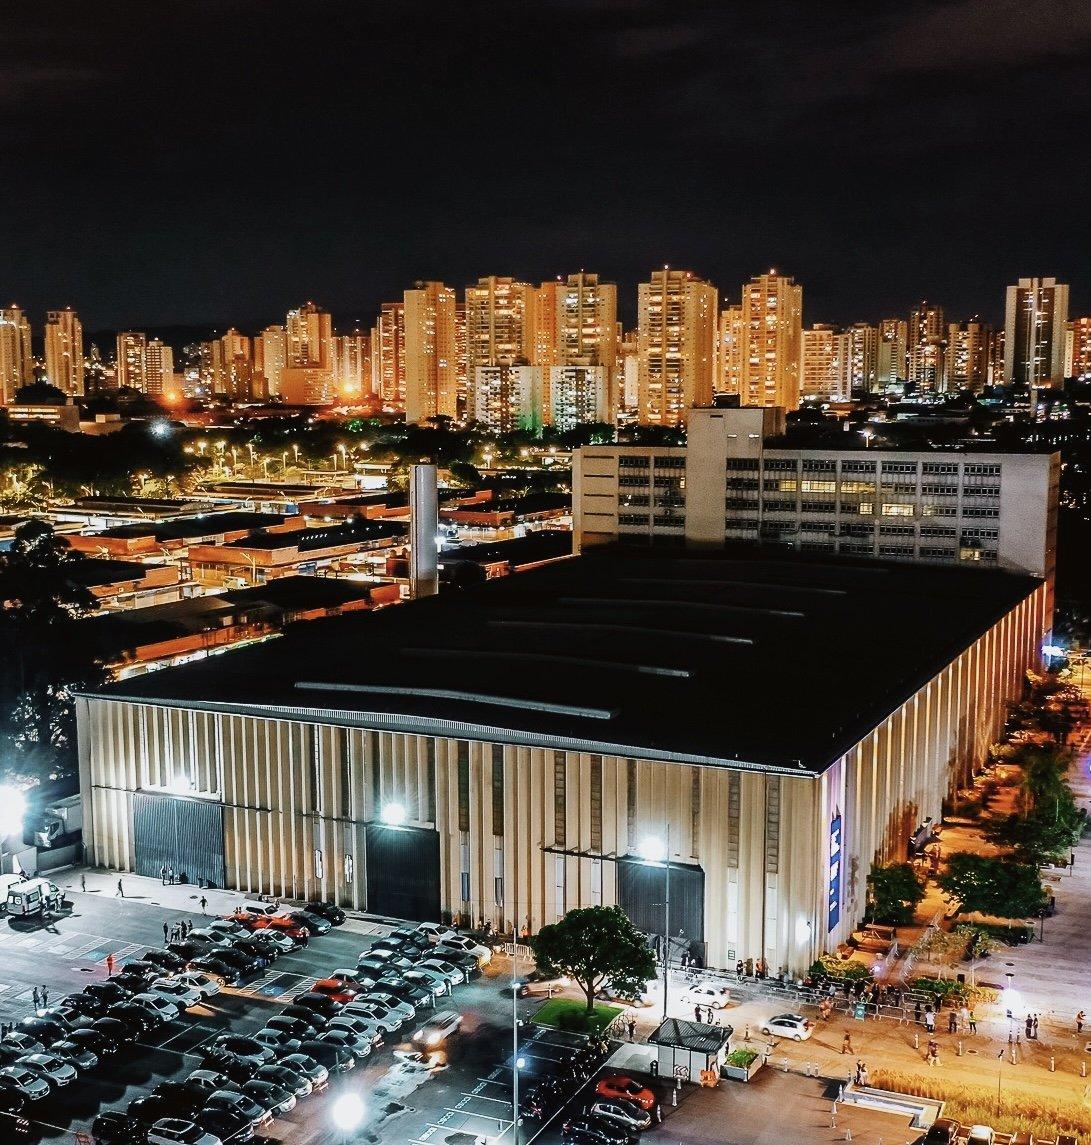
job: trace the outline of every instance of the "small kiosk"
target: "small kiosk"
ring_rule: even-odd
[[[665,1019],[648,1040],[648,1045],[655,1048],[659,1076],[699,1083],[705,1071],[713,1071],[718,1078],[729,1050],[733,1027],[713,1025],[680,1019]]]

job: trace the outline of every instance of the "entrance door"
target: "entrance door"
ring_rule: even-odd
[[[432,829],[393,827],[376,823],[366,825],[366,910],[371,913],[415,921],[440,921],[440,871],[439,834]]]
[[[203,879],[216,888],[225,886],[223,807],[219,802],[168,795],[137,793],[133,795],[133,814],[136,874],[158,878],[163,867],[173,868],[176,876],[184,874],[189,882],[196,883]]]
[[[637,928],[646,934],[660,936],[664,935],[667,874],[666,866],[650,864],[633,858],[622,858],[617,861],[618,903]],[[670,869],[670,931],[672,942],[680,937],[696,953],[704,944],[704,873],[701,867],[671,862]]]

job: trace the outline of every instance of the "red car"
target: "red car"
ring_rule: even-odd
[[[280,930],[295,939],[306,939],[309,935],[308,928],[282,916],[257,916],[253,922],[248,924],[253,930],[274,929]]]
[[[631,1101],[647,1112],[655,1107],[657,1100],[653,1091],[629,1077],[616,1075],[602,1078],[595,1087],[598,1096],[614,1099]]]
[[[336,979],[318,979],[311,988],[312,992],[322,994],[341,1004],[346,1004],[354,999],[360,991],[354,984],[349,984]]]

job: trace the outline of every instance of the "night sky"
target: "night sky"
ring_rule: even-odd
[[[89,0],[6,4],[0,43],[0,299],[21,302],[39,327],[46,307],[72,304],[93,328],[191,323],[258,325],[311,296],[339,315],[364,317],[418,278],[441,278],[459,287],[485,273],[510,274],[533,281],[584,267],[618,282],[626,318],[635,311],[635,282],[662,263],[694,269],[732,297],[745,277],[775,265],[804,283],[805,321],[849,321],[903,312],[922,295],[944,304],[952,317],[1002,317],[1004,285],[1018,275],[1055,274],[1072,284],[1073,310],[1091,310],[1091,5],[1079,0],[903,0],[896,4],[605,0],[413,3],[396,0]]]

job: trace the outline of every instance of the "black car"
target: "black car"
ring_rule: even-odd
[[[187,941],[173,941],[168,944],[167,951],[182,959],[184,965],[193,959],[207,954],[211,948],[212,944],[205,942]]]
[[[221,1073],[227,1076],[233,1084],[239,1085],[253,1077],[257,1069],[257,1064],[246,1060],[228,1051],[217,1048],[209,1048],[204,1051],[203,1058],[204,1067]]]
[[[332,926],[331,922],[324,917],[302,910],[295,909],[285,912],[285,916],[298,925],[307,928],[311,935],[321,935],[329,932]]]
[[[327,1018],[331,1018],[340,1013],[342,1006],[324,994],[313,992],[305,992],[295,996],[292,1000],[293,1006],[302,1006],[322,1015]]]
[[[15,1027],[15,1031],[27,1034],[47,1047],[54,1042],[65,1038],[69,1032],[69,1027],[65,1022],[54,1018],[34,1017],[24,1019]]]
[[[204,1095],[197,1093],[183,1082],[164,1081],[156,1085],[152,1092],[153,1096],[161,1098],[171,1106],[174,1112],[168,1116],[188,1118],[203,1102]]]
[[[217,955],[208,954],[193,958],[188,964],[189,969],[195,970],[206,974],[223,984],[234,985],[240,981],[241,974],[238,968],[232,965]]]
[[[120,1003],[109,1008],[107,1016],[121,1022],[129,1030],[129,1040],[143,1036],[156,1026],[156,1021],[143,1007],[126,1003]],[[103,1020],[98,1018],[91,1028],[96,1028],[97,1023]]]
[[[280,1014],[269,1019],[266,1023],[266,1027],[299,1039],[309,1037],[313,1033],[319,1032],[319,1028],[312,1025],[308,1020]]]
[[[951,1118],[942,1117],[936,1119],[929,1128],[925,1136],[926,1145],[953,1145],[961,1130],[961,1123]]]
[[[82,993],[105,1006],[123,1001],[138,991],[129,991],[117,982],[115,978],[102,982],[93,983],[83,988]]]
[[[296,1019],[305,1023],[312,1032],[317,1033],[326,1028],[330,1019],[307,1006],[297,1005],[289,1005],[282,1010],[280,1017]]]
[[[127,961],[121,966],[121,974],[138,974],[149,981],[162,975],[162,969],[154,963],[141,958]]]
[[[272,1082],[286,1089],[298,1098],[306,1095],[311,1092],[312,1085],[309,1079],[302,1073],[296,1071],[285,1065],[276,1063],[269,1063],[258,1068],[255,1075],[255,1080]]]
[[[249,1119],[222,1109],[203,1109],[192,1118],[200,1128],[218,1138],[225,1145],[239,1145],[254,1139],[254,1131],[252,1123]]]
[[[315,915],[326,920],[334,926],[340,926],[346,921],[346,915],[344,910],[334,904],[312,901],[304,904],[304,910],[309,914]]]
[[[433,948],[429,957],[459,968],[469,977],[480,975],[480,966],[476,957],[471,954],[465,954],[451,950],[441,950]]]
[[[159,968],[164,972],[171,974],[177,974],[185,968],[185,959],[168,950],[149,950],[142,956],[142,960]]]
[[[133,1040],[136,1035],[127,1023],[110,1016],[109,1010],[106,1015],[93,1021],[89,1031],[97,1034],[105,1040],[110,1042],[119,1047]],[[77,1033],[83,1034],[83,1030]]]
[[[100,1017],[106,1012],[107,1002],[83,992],[68,994],[61,1001],[60,1005],[87,1015],[92,1018]],[[112,1000],[121,1001],[120,997]]]
[[[19,1116],[26,1107],[26,1099],[15,1090],[4,1086],[0,1086],[0,1115]]]
[[[95,1054],[101,1059],[107,1056],[111,1056],[121,1048],[120,1044],[115,1040],[104,1036],[100,1030],[96,1029],[93,1022],[92,1028],[70,1032],[67,1039],[82,1048],[90,1051]]]
[[[276,957],[271,947],[262,945],[247,938],[240,938],[232,941],[232,945],[228,952],[235,952],[249,960],[260,969],[266,968],[272,964]]]
[[[91,1127],[91,1136],[96,1145],[132,1145],[145,1139],[147,1126],[125,1112],[115,1111],[106,1111],[95,1117]]]
[[[60,1021],[68,1031],[87,1027],[96,1015],[90,1015],[63,1002],[56,1006],[52,1006],[40,1012],[38,1016],[42,1019]]]
[[[263,967],[263,962],[258,958],[250,956],[237,949],[229,948],[217,949],[213,957],[234,968],[242,977],[250,977],[260,973]]]
[[[310,1040],[304,1040],[298,1052],[308,1055],[324,1067],[331,1073],[340,1073],[353,1068],[356,1063],[355,1055],[348,1049],[325,1042]]]
[[[127,1113],[141,1125],[146,1132],[155,1122],[164,1118],[175,1116],[174,1107],[170,1101],[153,1094],[137,1098],[130,1102],[127,1108]]]
[[[144,974],[124,972],[114,976],[111,980],[126,991],[128,996],[146,991],[148,985],[153,978]],[[158,973],[153,977],[159,977]]]
[[[389,974],[379,979],[376,985],[380,989],[384,989],[416,1008],[433,1000],[433,992],[427,991],[404,980],[400,976]]]
[[[571,1118],[564,1123],[562,1130],[562,1138],[564,1145],[632,1145],[639,1140],[637,1135],[609,1124],[590,1115],[580,1115]]]

